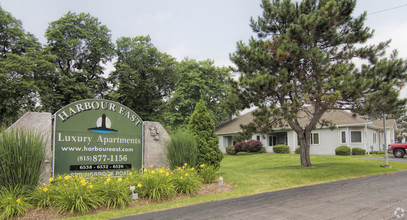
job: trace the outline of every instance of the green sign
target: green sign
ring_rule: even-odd
[[[129,108],[116,102],[100,99],[91,99],[87,100],[83,100],[72,103],[62,108],[54,114],[54,131],[53,140],[54,144],[53,171],[53,175],[64,174],[68,174],[72,176],[81,176],[85,177],[98,176],[108,172],[114,176],[119,176],[128,172],[131,168],[141,169],[142,165],[142,120],[136,113]]]

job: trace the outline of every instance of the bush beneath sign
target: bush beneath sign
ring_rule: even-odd
[[[125,207],[132,202],[132,194],[131,190],[142,198],[157,201],[161,201],[165,199],[170,199],[179,194],[193,195],[197,193],[203,183],[213,183],[216,179],[216,169],[212,166],[203,164],[195,168],[186,163],[181,167],[177,167],[173,170],[166,168],[158,168],[150,167],[139,172],[136,171],[130,172],[120,177],[113,177],[107,172],[98,177],[93,177],[86,179],[82,177],[72,177],[68,175],[59,176],[49,179],[50,184],[40,186],[35,189],[24,187],[9,188],[3,187],[0,188],[0,219],[6,219],[21,216],[29,210],[36,207],[41,208],[49,207],[54,208],[60,213],[84,213],[102,207],[108,208]]]
[[[21,186],[36,187],[39,181],[40,175],[43,168],[43,162],[45,159],[44,153],[45,147],[42,136],[22,130],[13,130],[9,131],[4,131],[0,133],[0,186],[10,187]]]
[[[28,194],[31,189],[27,187],[21,187],[17,186],[13,187],[8,187],[0,186],[0,219],[10,219],[13,217],[19,217],[25,214],[28,210],[32,208],[32,206],[29,202],[29,198]]]

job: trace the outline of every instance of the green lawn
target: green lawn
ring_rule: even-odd
[[[193,197],[181,200],[164,202],[157,204],[153,204],[146,206],[140,206],[119,210],[107,211],[103,213],[78,217],[78,219],[105,219],[146,212],[183,206],[199,203],[260,193],[303,186],[371,175],[398,171],[407,170],[407,163],[395,162],[390,161],[391,168],[380,168],[380,161],[372,160],[360,160],[369,156],[311,156],[313,168],[300,168],[300,155],[288,154],[255,154],[257,155],[235,156],[226,155],[221,164],[221,168],[218,174],[223,177],[225,181],[236,186],[235,190],[223,193],[198,197]]]

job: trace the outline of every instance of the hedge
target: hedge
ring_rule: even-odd
[[[263,147],[256,153],[266,153],[266,149],[267,148]]]
[[[284,145],[280,144],[282,145],[277,145],[273,146],[273,149],[274,153],[283,153],[281,154],[288,153],[286,154],[290,153],[290,149],[289,146],[285,145]]]
[[[257,152],[261,150],[263,146],[261,142],[262,141],[254,140],[248,140],[250,141],[243,142],[239,142],[235,144],[234,149],[235,153],[242,152]]]
[[[365,155],[366,154],[366,150],[361,148],[352,148],[352,155]]]
[[[349,147],[345,146],[341,146],[335,149],[335,154],[338,155],[350,155],[351,151],[351,149]]]
[[[371,151],[370,154],[385,154],[385,151]]]

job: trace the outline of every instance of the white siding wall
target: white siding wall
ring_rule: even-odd
[[[311,133],[319,133],[319,144],[311,144],[310,153],[316,155],[334,155],[337,147],[344,145],[353,148],[358,147],[369,151],[371,150],[370,146],[374,146],[373,150],[379,150],[379,146],[384,144],[383,137],[383,133],[371,128],[361,127],[342,127],[334,130],[328,129],[317,129]],[[225,147],[233,145],[232,134],[228,134],[226,135],[219,135],[219,146],[221,151],[225,153],[227,148]],[[298,141],[297,134],[293,131],[287,131],[287,144],[290,148],[293,153],[298,146]],[[264,135],[256,134],[251,137],[252,140],[257,140],[257,136],[260,136],[260,140],[265,148],[267,152],[273,152],[272,148],[269,144],[269,135]],[[361,139],[362,139],[360,143],[351,143],[351,131],[357,131],[361,132]],[[394,143],[394,128],[389,128],[387,131],[387,144]],[[345,132],[346,136],[346,142],[342,144],[342,132]],[[376,143],[373,142],[373,136],[374,132],[376,135]],[[277,140],[278,143],[284,140],[280,139],[282,140]]]
[[[219,138],[219,147],[222,152],[225,153],[226,151],[224,143],[225,142],[224,137],[225,136],[218,136]]]
[[[356,128],[350,127],[349,129],[348,138],[348,146],[351,148],[360,148],[365,149],[365,145],[364,143],[366,138],[365,137],[364,132],[364,128]],[[355,132],[361,132],[361,142],[352,142],[352,134],[353,130]]]
[[[334,155],[335,153],[335,149],[340,145],[336,144],[339,142],[337,132],[336,130],[324,129],[319,129],[312,132],[313,133],[318,133],[319,135],[319,144],[311,144],[310,153],[313,155]]]
[[[367,152],[370,152],[372,150],[372,146],[374,151],[378,151],[379,149],[379,139],[380,141],[379,135],[380,135],[378,131],[377,130],[368,128],[367,131],[367,139],[366,144],[367,148]],[[374,140],[374,136],[375,138],[375,143]]]
[[[287,131],[287,144],[290,148],[290,151],[293,152],[294,152],[296,148],[299,145],[295,142],[297,142],[297,136],[296,132],[292,130],[293,131]]]

